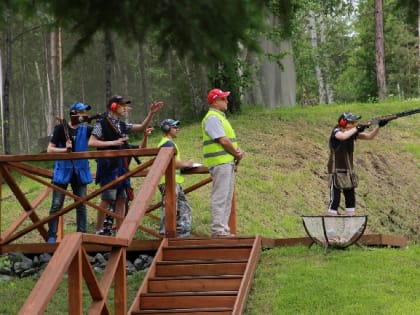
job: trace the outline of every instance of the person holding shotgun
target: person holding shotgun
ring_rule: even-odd
[[[47,148],[47,153],[56,153],[79,152],[87,151],[88,147],[88,141],[93,128],[85,124],[81,124],[77,117],[85,117],[87,111],[91,109],[91,106],[78,102],[71,105],[70,110],[71,121],[68,124],[65,119],[59,119],[60,123],[56,125]],[[86,196],[87,192],[87,184],[92,183],[92,178],[88,160],[86,159],[80,159],[76,160],[55,160],[52,183],[65,191],[70,183],[74,194],[82,198]],[[76,218],[77,232],[85,233],[87,229],[87,222],[86,207],[83,203],[76,207]],[[62,208],[66,194],[54,189],[52,197],[52,204],[49,213],[52,214]],[[48,222],[48,243],[55,243],[57,238],[58,218]]]
[[[99,150],[117,150],[130,148],[128,141],[128,136],[131,132],[142,131],[146,130],[153,117],[164,105],[163,101],[155,102],[151,105],[148,114],[141,124],[135,124],[127,123],[123,120],[131,109],[130,105],[131,101],[124,97],[116,95],[110,98],[107,105],[107,112],[103,118],[97,121],[93,129],[88,145]],[[111,182],[128,171],[128,164],[126,158],[101,158],[97,160],[97,164],[96,183],[99,183],[101,187]],[[124,216],[126,212],[125,208],[127,199],[127,190],[130,186],[130,180],[127,179],[107,190],[102,193],[100,206],[108,210],[113,204],[116,215]],[[98,211],[96,234],[101,235],[109,234],[104,228],[105,213]],[[117,231],[122,222],[117,220],[116,225]]]
[[[366,124],[358,124],[358,120],[362,117],[353,114],[350,112],[346,112],[338,117],[338,123],[332,130],[329,141],[330,154],[328,164],[330,198],[328,211],[328,215],[334,216],[338,215],[338,209],[340,202],[341,192],[343,192],[345,199],[345,215],[354,215],[356,206],[355,191],[357,184],[353,169],[353,159],[354,145],[356,140],[372,140],[378,133],[380,128],[384,126],[388,123],[388,119],[382,119],[378,120],[378,126],[374,128],[371,132],[364,131],[371,125],[371,121]],[[343,178],[347,179],[342,181],[337,178]],[[347,175],[343,177],[340,175]]]

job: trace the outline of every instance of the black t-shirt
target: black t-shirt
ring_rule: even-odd
[[[55,126],[53,133],[51,137],[50,142],[54,144],[58,147],[65,147],[66,139],[63,126],[62,124],[59,124]],[[68,125],[68,130],[70,139],[72,140],[73,149],[74,151],[76,139],[77,133],[78,128],[73,128],[69,126]],[[92,126],[87,126],[86,140],[88,140],[92,132],[93,128]]]
[[[353,167],[353,160],[354,144],[357,137],[357,133],[347,139],[343,141],[338,140],[335,136],[336,133],[341,130],[338,126],[332,130],[329,142],[329,146],[332,154],[334,154],[335,162],[335,169],[349,169],[346,160],[348,155],[349,162],[351,167]],[[331,173],[333,172],[333,161],[331,153],[330,158],[328,162],[328,172]]]

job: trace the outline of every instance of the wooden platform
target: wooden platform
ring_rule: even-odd
[[[401,236],[378,234],[366,234],[361,237],[358,243],[367,246],[387,246],[399,248],[407,247],[408,238]],[[11,252],[20,252],[27,254],[52,253],[56,250],[57,244],[37,243],[29,243],[27,244],[12,244],[0,246],[0,254]],[[275,239],[262,237],[262,247],[267,248],[284,247],[302,245],[311,246],[312,241],[309,237],[287,238]],[[154,252],[158,249],[161,242],[160,238],[155,240],[134,240],[128,248],[128,252]],[[85,249],[89,252],[108,252],[112,248],[109,246],[104,246],[93,244],[88,244]]]

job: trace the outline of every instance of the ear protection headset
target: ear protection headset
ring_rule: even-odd
[[[164,132],[169,132],[171,128],[171,126],[167,123],[166,123],[161,126],[161,130]]]
[[[345,128],[347,124],[347,121],[344,117],[344,115],[342,115],[339,120],[339,123],[340,127]]]
[[[116,111],[118,108],[118,103],[116,102],[112,102],[109,107],[110,110],[112,111]]]

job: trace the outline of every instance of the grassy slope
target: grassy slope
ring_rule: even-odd
[[[243,114],[230,117],[242,147],[246,152],[246,156],[239,166],[237,177],[238,235],[261,235],[275,238],[305,236],[300,216],[304,214],[324,214],[327,208],[328,194],[325,169],[328,153],[327,144],[330,131],[340,113],[348,110],[362,115],[364,119],[420,107],[419,103],[413,101],[404,103],[336,105],[272,110],[245,108]],[[412,310],[420,309],[416,294],[418,286],[418,246],[411,246],[407,249],[399,251],[379,250],[368,251],[352,248],[347,251],[333,251],[326,255],[318,248],[275,249],[263,252],[246,314],[311,314],[371,314],[381,306],[383,301],[390,303],[392,307],[378,313],[387,314],[414,314]],[[375,232],[405,235],[414,243],[418,238],[420,226],[416,214],[419,208],[420,154],[418,115],[393,121],[383,129],[375,140],[356,143],[356,168],[362,180],[357,190],[358,213],[369,214],[368,232]],[[188,196],[193,208],[194,229],[205,234],[209,234],[209,203],[210,187],[204,187]],[[198,162],[202,161],[200,123],[183,126],[177,142],[182,151],[184,159],[191,158]],[[2,194],[2,232],[7,224],[7,218],[13,199],[5,188]],[[0,287],[0,296],[5,296],[19,287],[18,280]],[[25,294],[10,308],[2,305],[14,314],[23,303]],[[36,187],[28,186],[28,196],[37,196]],[[156,145],[159,139],[159,131],[150,140],[150,146]],[[93,211],[89,225],[93,232],[95,216]],[[198,179],[188,176],[185,185]],[[71,222],[73,215],[69,215],[65,222]],[[157,228],[157,223],[144,222]],[[67,302],[64,294],[60,304]]]
[[[419,101],[402,103],[337,105],[272,110],[252,109],[245,109],[243,114],[230,118],[238,136],[241,147],[245,149],[246,155],[239,166],[237,176],[238,226],[239,234],[258,234],[270,237],[297,237],[305,234],[301,221],[301,215],[326,213],[329,198],[327,184],[326,164],[328,157],[328,140],[331,129],[342,112],[349,110],[362,115],[362,120],[419,107]],[[357,213],[369,215],[368,232],[390,233],[408,236],[411,240],[417,240],[420,228],[417,217],[420,201],[419,187],[420,177],[420,129],[418,123],[420,115],[414,115],[389,122],[372,141],[360,141],[356,144],[355,165],[361,179],[357,192]],[[178,142],[185,158],[192,157],[200,161],[200,125],[194,125],[181,129]],[[201,201],[208,199],[209,191],[205,190],[190,197],[194,206],[196,228],[208,234],[208,204]]]

